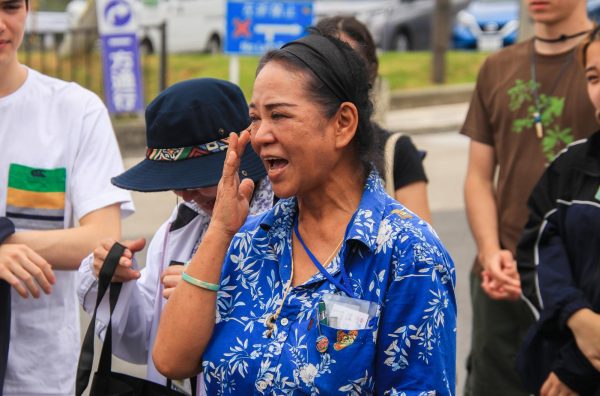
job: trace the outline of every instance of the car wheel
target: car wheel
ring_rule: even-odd
[[[221,41],[218,35],[213,35],[210,39],[207,46],[207,52],[211,54],[217,54],[221,52]]]
[[[401,31],[397,32],[394,38],[393,44],[393,48],[394,50],[399,52],[403,52],[407,51],[411,49],[411,44],[410,39],[408,35],[405,31]]]
[[[152,42],[147,38],[144,38],[140,43],[139,45],[141,54],[144,55],[149,55],[154,54],[154,50]]]

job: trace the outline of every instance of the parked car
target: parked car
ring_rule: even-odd
[[[152,2],[136,0],[137,21],[140,28],[138,35],[142,50],[151,53],[158,49],[160,41],[160,33],[156,26],[166,21],[167,48],[169,53],[184,52],[203,52],[216,53],[221,51],[225,33],[226,0],[157,0]]]
[[[141,50],[147,53],[152,53],[158,50],[161,42],[161,33],[158,26],[166,22],[166,33],[167,49],[169,53],[186,52],[205,52],[216,53],[221,51],[225,33],[225,22],[226,0],[132,0],[133,8],[138,26],[138,38]],[[71,27],[77,26],[80,19],[87,7],[93,7],[95,3],[84,0],[71,0],[67,6],[66,13]]]
[[[458,49],[475,49],[492,51],[514,43],[517,39],[519,23],[520,0],[472,0],[466,8],[457,14],[452,33],[453,46]],[[597,24],[600,20],[600,0],[590,0],[587,2],[588,14]]]
[[[518,26],[519,0],[472,0],[466,8],[457,14],[452,33],[453,46],[458,49],[475,49],[492,51],[511,44],[517,40]]]
[[[426,50],[431,48],[432,32],[432,19],[435,6],[435,0],[315,0],[314,5],[315,17],[319,19],[325,16],[342,15],[350,15],[354,16],[366,25],[372,34],[377,46],[384,50],[402,51],[411,50]],[[464,0],[451,0],[452,16],[460,8],[464,7]]]

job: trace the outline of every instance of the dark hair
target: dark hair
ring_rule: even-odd
[[[376,47],[372,36],[367,27],[353,16],[334,16],[321,19],[316,26],[319,31],[326,35],[340,38],[340,34],[345,34],[355,42],[356,46],[355,50],[363,57],[366,62],[369,76],[369,80],[372,86],[377,78],[379,65],[376,51]]]
[[[352,80],[348,85],[352,89],[347,100],[355,105],[358,111],[358,124],[356,133],[353,139],[353,143],[357,154],[363,165],[366,172],[370,171],[373,165],[379,161],[379,140],[373,129],[370,121],[373,111],[373,107],[369,93],[371,86],[367,76],[367,72],[364,61],[360,57],[348,44],[334,37],[327,35],[322,35],[331,41],[343,55],[346,61],[344,66],[348,70]],[[286,49],[278,49],[267,52],[260,60],[256,73],[257,76],[265,65],[272,61],[284,63],[292,69],[302,73],[307,76],[305,84],[305,90],[312,100],[321,106],[322,112],[327,119],[331,119],[338,111],[342,101],[303,61]],[[312,30],[312,34],[321,34]]]
[[[578,58],[581,65],[585,68],[587,61],[587,50],[590,44],[597,41],[600,41],[600,25],[594,28],[586,37],[579,46],[578,53]]]

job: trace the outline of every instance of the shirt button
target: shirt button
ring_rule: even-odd
[[[264,381],[259,381],[257,384],[259,389],[261,390],[265,390],[267,387],[267,383]]]
[[[282,318],[281,321],[281,325],[286,326],[287,326],[289,322],[287,318]]]

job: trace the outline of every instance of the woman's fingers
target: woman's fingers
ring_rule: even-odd
[[[184,270],[184,265],[171,265],[165,269],[161,275],[161,281],[165,287],[173,287],[177,285],[181,279],[182,274]]]
[[[117,282],[121,283],[133,280],[138,279],[141,275],[140,271],[132,269],[127,267],[123,267],[119,266],[115,271],[115,273],[113,277],[112,282]]]
[[[237,152],[238,144],[238,135],[232,132],[229,136],[229,143],[224,164],[221,182],[224,187],[234,188],[236,184],[237,173],[239,168],[239,156]]]
[[[184,265],[170,265],[161,275],[161,281],[163,284],[163,298],[168,299],[175,289],[175,288],[181,280],[182,274],[184,270]]]
[[[122,256],[125,256],[129,258],[132,258],[134,253],[143,250],[146,244],[146,242],[145,238],[139,238],[135,240],[126,240],[122,242],[122,246],[123,244],[127,249],[126,248]]]
[[[250,141],[250,133],[246,130],[245,130],[240,133],[237,144],[236,151],[238,158],[242,158],[242,157],[247,145]]]
[[[239,193],[246,201],[250,202],[254,189],[255,185],[253,181],[252,180],[247,178],[247,179],[242,180],[239,187]]]
[[[240,160],[243,155],[247,145],[250,141],[250,136],[249,132],[245,130],[239,136],[235,133],[231,133],[229,136],[229,144],[226,156],[223,173],[223,178],[230,182],[232,186],[236,184],[231,182],[236,182],[236,179],[240,165]]]

